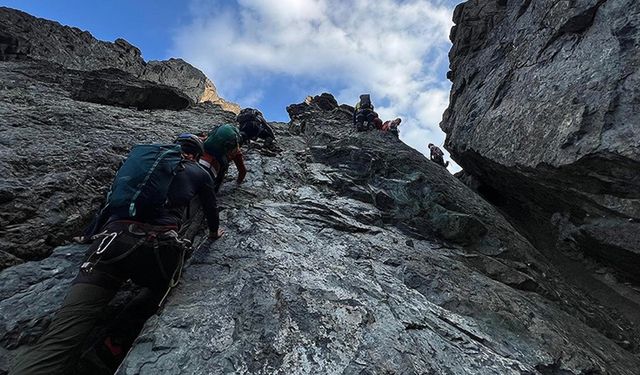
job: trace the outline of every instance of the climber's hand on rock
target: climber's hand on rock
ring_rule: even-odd
[[[225,231],[221,228],[219,228],[217,232],[218,233],[210,233],[209,238],[210,240],[214,241],[218,239],[224,235]]]

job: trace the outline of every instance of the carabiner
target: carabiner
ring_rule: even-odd
[[[112,232],[105,236],[101,241],[95,253],[97,255],[99,255],[103,253],[110,245],[115,239],[117,237],[118,233],[116,232]],[[108,241],[105,245],[105,240],[106,242],[108,239]]]

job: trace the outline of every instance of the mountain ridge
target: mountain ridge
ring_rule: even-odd
[[[64,26],[57,22],[35,17],[21,11],[0,6],[0,24],[3,28],[0,35],[4,42],[0,43],[0,55],[29,56],[33,58],[56,62],[69,69],[86,70],[96,70],[104,68],[117,68],[132,74],[141,79],[175,87],[191,98],[195,103],[210,102],[220,105],[223,109],[237,113],[241,110],[239,105],[227,101],[220,97],[213,82],[199,70],[180,58],[158,61],[154,60],[146,62],[142,57],[141,51],[122,38],[117,38],[113,43],[97,40],[88,32],[74,27]]]

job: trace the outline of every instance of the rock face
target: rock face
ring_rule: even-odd
[[[215,374],[220,373],[275,374],[636,374],[640,364],[640,331],[625,312],[595,301],[569,279],[494,207],[460,181],[388,133],[352,131],[352,107],[340,104],[328,93],[288,107],[291,124],[273,123],[281,153],[274,154],[257,146],[245,150],[248,180],[238,187],[228,180],[218,196],[225,236],[214,243],[201,242],[183,273],[183,279],[158,315],[150,319],[116,373],[120,374]],[[120,161],[134,143],[170,142],[178,132],[204,130],[217,123],[233,121],[234,114],[208,102],[181,109],[185,99],[168,86],[140,80],[135,76],[105,68],[95,71],[73,69],[18,53],[26,45],[19,35],[0,40],[3,53],[11,55],[11,61],[0,61],[0,248],[5,267],[20,262],[20,258],[43,257],[56,245],[50,257],[5,268],[0,273],[0,375],[6,375],[13,358],[41,336],[81,262],[86,246],[66,244],[96,209]],[[141,110],[131,90],[140,90],[154,108]],[[86,84],[97,77],[113,90],[105,96],[103,84]],[[118,312],[118,300],[108,310],[105,318]],[[82,368],[78,374],[99,374]],[[113,98],[101,103],[91,97]]]
[[[390,135],[375,133],[352,133],[350,112],[325,95],[288,108],[292,118],[306,123],[302,135],[289,135],[282,124],[273,124],[283,152],[276,157],[264,155],[256,148],[246,151],[249,180],[239,188],[228,182],[220,192],[221,218],[228,235],[213,244],[203,244],[195,253],[179,287],[174,290],[161,314],[150,319],[117,373],[121,374],[156,373],[385,373],[521,374],[586,373],[633,374],[640,362],[634,353],[640,346],[636,329],[614,311],[595,304],[561,279],[557,271],[496,210],[448,173]],[[0,370],[7,370],[13,357],[41,335],[80,262],[83,247],[69,246],[58,248],[50,258],[6,269],[0,275],[0,344]],[[93,125],[111,142],[119,138],[105,136],[131,129],[150,138],[172,136],[174,128],[214,115],[208,107],[178,111],[145,111],[58,99],[61,113],[72,112],[80,124],[117,115],[128,128]],[[114,152],[105,163],[110,178],[120,154]],[[134,126],[142,121],[158,124],[150,135]],[[75,192],[76,196],[99,200],[98,190]],[[70,148],[81,152],[83,144],[70,143]],[[2,63],[18,70],[23,63]],[[127,142],[118,142],[117,150],[125,151]],[[69,135],[73,128],[57,131]],[[27,88],[37,83],[26,81]]]
[[[108,68],[117,68],[142,79],[174,87],[180,90],[196,103],[209,101],[222,106],[226,110],[237,113],[240,109],[237,104],[228,102],[218,96],[215,86],[202,72],[181,59],[170,59],[166,61],[156,61],[144,62],[140,50],[123,39],[118,39],[113,43],[96,40],[90,33],[73,27],[62,26],[59,23],[34,17],[23,12],[0,6],[0,57],[4,60],[25,56],[55,62],[69,69],[84,70],[96,70]]]
[[[240,112],[240,106],[234,103],[229,102],[218,96],[216,87],[203,73],[191,65],[180,59],[172,59],[164,61],[150,61],[146,64],[145,68],[139,78],[175,87],[188,94],[191,98],[197,102],[211,102],[221,106],[224,110],[236,113]]]
[[[58,65],[42,61],[0,62],[0,103],[0,170],[2,177],[0,184],[0,268],[17,263],[22,259],[37,259],[48,255],[53,248],[69,241],[89,220],[105,194],[117,166],[133,144],[148,142],[171,142],[174,136],[185,131],[205,130],[216,124],[233,121],[235,115],[207,102],[178,112],[174,110],[188,107],[190,99],[174,88],[140,80],[122,71],[111,69],[90,72],[64,69]],[[122,108],[92,104],[85,101],[115,105]],[[155,109],[157,111],[139,111],[130,108]]]
[[[613,266],[622,277],[638,281],[640,262],[640,119],[640,2],[633,0],[532,1],[528,0],[503,1],[466,1],[457,7],[451,37],[454,45],[450,53],[452,88],[450,105],[440,126],[447,134],[446,148],[488,199],[510,215],[537,245],[552,249],[549,253],[562,249],[598,259],[602,264]]]

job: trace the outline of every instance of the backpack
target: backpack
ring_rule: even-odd
[[[373,111],[374,109],[370,99],[370,95],[368,94],[362,94],[364,95],[360,95],[360,100],[358,109],[361,110],[369,110]]]
[[[128,156],[117,172],[107,197],[103,212],[107,212],[111,215],[134,218],[141,217],[149,217],[166,205],[169,187],[182,162],[181,146],[176,144],[165,145],[161,144],[138,144],[133,147]]]
[[[440,158],[444,157],[444,154],[442,150],[436,146],[434,146],[431,151],[432,155],[433,155]]]
[[[207,138],[204,142],[204,146],[205,152],[218,158],[223,157],[230,151],[238,147],[241,142],[240,130],[236,126],[229,124],[225,124],[213,128],[209,133]]]
[[[255,121],[259,122],[259,117],[263,116],[262,115],[262,114],[259,110],[251,108],[245,108],[240,111],[236,118],[236,121],[241,124],[247,123],[250,122]]]

